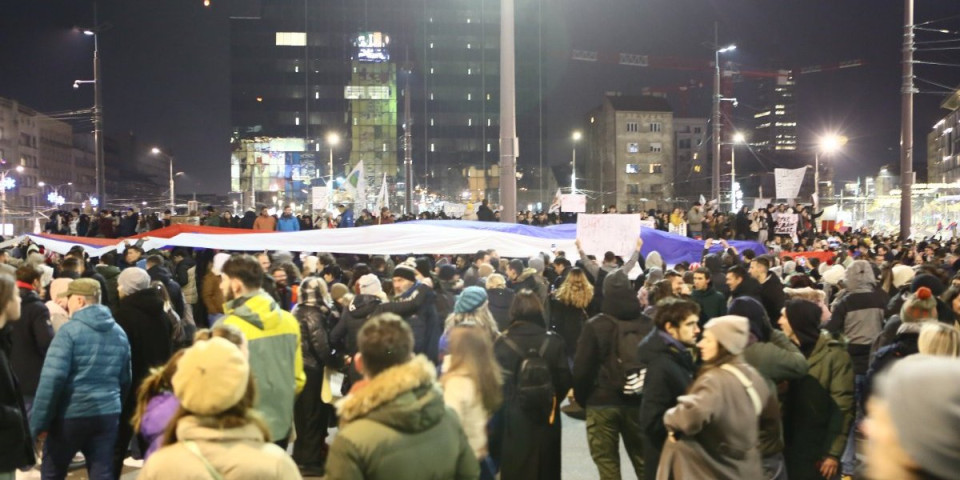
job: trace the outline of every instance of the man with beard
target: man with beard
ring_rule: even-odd
[[[303,390],[306,380],[303,368],[300,325],[293,315],[281,309],[275,300],[261,289],[263,270],[255,258],[248,255],[234,255],[221,267],[221,289],[225,300],[223,324],[233,325],[241,330],[248,341],[250,366],[256,382],[259,398],[256,407],[262,414],[270,432],[270,437],[282,448],[286,447],[290,435],[296,394]]]
[[[381,304],[377,313],[389,312],[401,316],[410,326],[413,332],[415,341],[414,346],[415,353],[422,353],[436,363],[438,356],[439,340],[442,328],[442,322],[438,319],[435,303],[436,294],[429,286],[417,281],[414,269],[401,265],[394,269],[392,280],[395,295],[392,303]]]
[[[276,229],[280,232],[291,232],[300,230],[300,224],[298,219],[293,215],[291,206],[288,205],[284,207],[282,215],[277,221]]]
[[[696,369],[691,351],[695,346],[700,332],[699,321],[700,308],[696,303],[685,300],[668,299],[658,306],[654,320],[656,327],[639,345],[639,358],[646,368],[640,412],[640,425],[642,433],[644,462],[644,479],[652,480],[656,477],[661,451],[667,438],[667,433],[663,421],[664,413],[677,404],[677,398],[684,393],[692,382]]]

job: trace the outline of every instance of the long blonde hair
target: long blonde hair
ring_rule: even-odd
[[[139,434],[143,417],[150,400],[164,391],[173,391],[172,379],[176,372],[178,363],[185,351],[185,348],[175,352],[164,366],[151,369],[150,375],[144,379],[139,388],[137,394],[137,402],[135,412],[130,421],[135,433]]]
[[[919,353],[949,357],[960,357],[960,332],[955,327],[937,322],[927,322],[922,328],[919,335],[918,343]]]
[[[580,309],[584,309],[589,305],[593,298],[594,294],[594,288],[584,273],[582,269],[576,267],[571,269],[566,278],[555,293],[555,298],[562,303]]]
[[[481,397],[482,404],[488,413],[495,412],[503,402],[502,391],[503,380],[501,370],[494,355],[492,341],[488,333],[481,328],[465,325],[455,327],[450,331],[449,348],[451,362],[448,371],[440,380],[443,385],[451,375],[463,375],[473,380]]]

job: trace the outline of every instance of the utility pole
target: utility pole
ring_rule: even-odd
[[[515,72],[514,4],[514,0],[501,0],[500,65],[500,161],[500,186],[501,222],[508,223],[516,223],[517,204],[516,193],[516,162],[518,147],[518,140],[516,136]]]
[[[715,22],[715,34],[713,48],[715,55],[715,60],[712,113],[713,129],[712,135],[713,139],[712,178],[711,198],[715,200],[718,209],[720,205],[720,188],[721,146],[721,123],[720,103],[721,95],[720,88],[721,76],[719,60],[719,43],[718,24]]]
[[[106,209],[105,178],[104,139],[101,68],[101,63],[99,51],[99,27],[97,13],[96,3],[94,3],[94,69],[94,94],[95,98],[94,113],[94,131],[96,155],[96,184],[98,201],[101,209]]]
[[[914,24],[914,0],[904,0],[904,33],[902,59],[903,76],[901,118],[901,191],[900,226],[901,239],[906,240],[910,236],[912,224],[912,185],[914,180],[913,163],[913,95],[915,91],[913,80]]]
[[[405,65],[405,70],[406,78],[404,92],[404,163],[405,185],[405,193],[404,210],[406,214],[412,214],[413,177],[412,170],[412,125],[410,91],[410,78],[412,74],[412,67],[409,61],[409,55],[407,52],[407,62]]]

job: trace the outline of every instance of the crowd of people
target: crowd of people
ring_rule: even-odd
[[[27,242],[0,254],[0,434],[0,480],[39,462],[43,479],[64,479],[79,451],[92,479],[119,478],[127,457],[144,459],[142,478],[292,478],[324,474],[329,479],[560,479],[563,417],[585,419],[587,443],[600,479],[620,479],[622,441],[635,476],[646,479],[809,479],[949,479],[960,469],[960,330],[960,245],[954,240],[905,241],[866,233],[771,235],[765,252],[739,251],[720,238],[734,238],[704,219],[696,236],[706,235],[701,262],[668,265],[639,239],[626,259],[611,252],[558,251],[507,260],[491,249],[460,256],[371,256],[261,252],[256,255],[190,248],[145,252],[135,243],[92,260],[80,246],[61,256]],[[276,219],[264,213],[252,220],[264,229],[294,228],[287,211]]]

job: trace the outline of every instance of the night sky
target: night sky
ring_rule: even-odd
[[[902,35],[902,2],[894,0],[598,0],[560,0],[544,3],[548,63],[545,75],[549,163],[565,162],[569,154],[569,131],[582,126],[585,112],[599,104],[603,91],[639,94],[641,87],[703,82],[705,89],[693,95],[690,116],[709,116],[710,72],[684,72],[567,61],[570,48],[710,60],[712,52],[702,44],[712,40],[714,21],[720,22],[721,43],[736,42],[738,50],[724,58],[743,64],[744,69],[769,67],[772,61],[789,68],[856,59],[866,61],[865,67],[799,77],[798,91],[801,146],[809,146],[822,131],[837,130],[851,138],[843,154],[833,158],[840,178],[852,178],[899,162],[900,62]],[[229,180],[229,23],[224,0],[213,0],[212,8],[205,8],[200,0],[101,0],[100,21],[111,25],[100,37],[104,71],[105,128],[112,134],[133,132],[143,141],[170,149],[187,175],[177,192],[226,192]],[[72,80],[92,78],[93,41],[73,28],[93,24],[92,2],[85,0],[5,0],[0,11],[0,96],[15,99],[44,113],[90,107],[94,98],[90,88],[71,89]],[[915,170],[925,172],[926,134],[945,111],[938,109],[943,95],[921,94],[915,99]],[[930,26],[960,31],[960,2],[941,0],[917,1],[916,23],[959,16]],[[917,66],[917,76],[945,85],[960,85],[960,68]],[[960,63],[960,50],[917,53],[920,59]],[[750,118],[754,111],[746,100],[734,111],[735,120]],[[960,39],[960,35],[920,33],[917,40]],[[737,95],[747,99],[751,83],[737,84]],[[537,8],[530,0],[516,0],[520,8]],[[940,90],[928,84],[917,83],[922,92]]]

